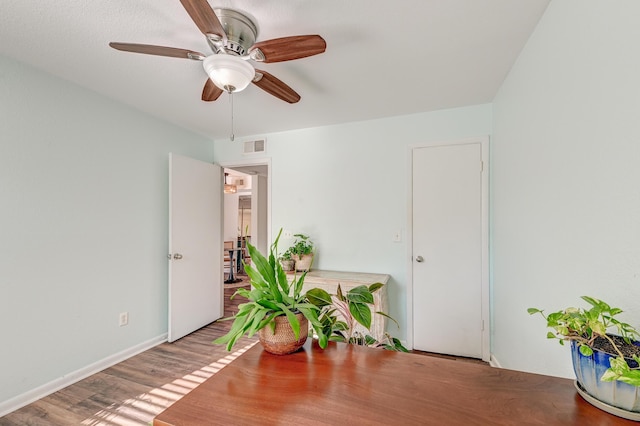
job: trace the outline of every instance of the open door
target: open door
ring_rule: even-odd
[[[222,317],[223,313],[222,228],[222,171],[219,166],[170,153],[169,162],[169,174],[170,178],[169,195],[169,308],[168,342],[174,341]]]

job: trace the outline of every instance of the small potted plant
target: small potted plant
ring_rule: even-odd
[[[295,261],[292,257],[291,251],[288,248],[281,256],[280,254],[279,260],[281,264],[284,271],[286,272],[293,271],[295,268]]]
[[[300,234],[294,234],[295,239],[293,245],[287,250],[291,252],[292,257],[295,261],[295,267],[296,271],[309,271],[313,262],[314,250],[313,244],[307,235],[299,233]]]
[[[306,342],[310,323],[317,335],[320,347],[326,347],[328,340],[318,319],[319,307],[308,302],[306,295],[302,293],[305,273],[289,282],[281,264],[277,260],[276,248],[282,231],[281,229],[271,248],[268,258],[263,255],[251,244],[247,244],[252,263],[244,266],[252,287],[251,290],[239,288],[234,295],[241,295],[249,301],[239,305],[237,314],[225,320],[234,320],[230,331],[225,335],[213,341],[217,344],[226,344],[227,350],[231,350],[238,338],[246,334],[249,338],[257,333],[265,351],[280,355],[295,352]]]
[[[573,365],[577,380],[576,386],[580,394],[589,402],[604,410],[617,415],[635,420],[640,420],[640,345],[636,328],[615,318],[623,311],[600,300],[582,295],[582,299],[591,305],[590,309],[570,307],[547,315],[541,310],[536,308],[528,308],[529,315],[540,314],[546,320],[547,326],[553,330],[547,333],[548,339],[556,339],[562,344],[567,341],[571,344]]]
[[[335,295],[330,295],[324,290],[316,288],[307,291],[307,300],[321,309],[319,319],[323,329],[323,334],[329,337],[330,341],[340,342],[397,351],[408,352],[398,339],[385,332],[380,341],[367,333],[371,329],[372,313],[371,307],[374,302],[373,293],[381,288],[384,284],[380,283],[374,283],[369,286],[363,285],[353,288],[344,295],[339,284]],[[384,316],[392,321],[399,327],[397,320],[382,312],[375,312],[375,314]]]
[[[229,352],[238,339],[244,335],[251,337],[257,333],[261,343],[266,351],[280,355],[295,352],[304,344],[308,336],[310,324],[316,335],[320,348],[326,348],[329,340],[407,352],[398,339],[386,334],[380,341],[365,333],[371,328],[373,293],[383,287],[382,283],[355,287],[344,295],[339,285],[337,290],[338,294],[333,296],[323,289],[314,288],[302,293],[306,272],[289,282],[276,253],[276,249],[282,230],[279,233],[271,247],[268,259],[251,244],[247,244],[252,260],[252,265],[245,265],[246,272],[250,279],[252,289],[239,288],[232,297],[240,294],[249,301],[239,305],[237,314],[222,320],[233,320],[230,332],[212,342],[216,344],[225,344]],[[393,318],[382,312],[374,312],[388,318],[395,322]],[[367,331],[356,330],[357,323]]]

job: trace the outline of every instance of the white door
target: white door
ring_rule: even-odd
[[[483,299],[487,293],[488,284],[485,279],[486,272],[485,229],[487,220],[483,204],[483,153],[482,142],[465,143],[414,148],[412,154],[412,220],[413,334],[413,345],[415,349],[432,352],[478,358],[483,358],[483,347],[487,341],[483,327],[484,312]]]
[[[169,314],[168,341],[172,342],[218,319],[223,315],[222,228],[222,172],[219,166],[170,153],[169,163],[170,187],[169,200]]]

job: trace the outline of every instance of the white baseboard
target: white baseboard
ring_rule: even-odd
[[[498,368],[502,368],[502,367],[500,363],[494,355],[492,354],[490,358],[490,362],[489,362],[492,367]]]
[[[167,333],[129,348],[75,371],[53,380],[48,383],[5,401],[0,402],[0,417],[4,416],[35,401],[66,387],[103,370],[160,344],[167,341]]]

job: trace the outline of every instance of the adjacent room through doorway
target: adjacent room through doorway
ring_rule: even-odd
[[[269,167],[267,162],[258,164],[230,165],[224,165],[224,194],[223,239],[225,243],[224,257],[225,281],[231,284],[242,278],[243,272],[242,261],[250,262],[247,247],[247,243],[254,245],[263,253],[267,251],[269,234],[268,221],[268,177]]]

